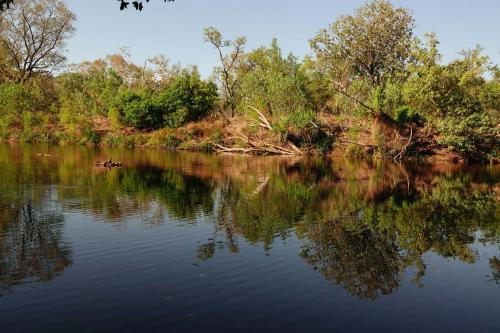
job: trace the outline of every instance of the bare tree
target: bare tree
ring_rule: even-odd
[[[37,1],[25,0],[17,0],[11,7],[0,16],[0,45],[5,49],[9,62],[14,66],[15,72],[14,82],[24,82],[30,79],[35,73],[50,73],[60,68],[65,62],[64,50],[67,40],[75,31],[73,24],[76,19],[75,15],[68,9],[62,0],[41,0]]]

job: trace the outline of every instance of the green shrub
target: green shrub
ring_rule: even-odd
[[[207,116],[213,112],[216,106],[217,96],[217,88],[214,83],[201,80],[199,73],[195,70],[185,70],[175,77],[165,90],[160,93],[155,102],[156,106],[163,116],[163,124],[168,127],[179,127],[188,122],[199,120]]]
[[[121,115],[118,109],[113,107],[109,110],[108,115],[108,119],[110,120],[111,126],[114,130],[119,129],[122,127],[122,122]]]
[[[14,120],[14,117],[11,115],[2,115],[4,116],[0,116],[0,138],[5,139],[7,139],[10,133],[10,128]]]
[[[141,129],[154,129],[162,127],[163,123],[163,113],[162,109],[156,106],[151,95],[143,92],[140,93],[127,90],[122,92],[118,98],[117,106],[121,111],[123,116],[123,120],[125,124]]]
[[[176,149],[181,143],[181,141],[173,135],[172,134],[168,134],[165,138],[164,142],[165,148],[172,150]]]
[[[20,115],[24,112],[35,112],[40,105],[43,105],[43,96],[37,88],[25,85],[8,83],[0,85],[0,102],[0,115],[11,115],[15,116]]]
[[[415,110],[408,106],[402,106],[398,108],[397,107],[395,114],[395,119],[398,123],[403,124],[409,122],[421,123],[421,118]]]

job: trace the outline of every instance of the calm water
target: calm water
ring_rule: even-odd
[[[2,144],[0,150],[0,332],[344,332],[500,332],[500,167],[462,167],[450,164],[406,165],[337,159],[314,159],[266,158],[120,150],[100,151],[77,147],[22,146]],[[94,161],[109,158],[124,162],[125,168],[109,170],[94,167]]]

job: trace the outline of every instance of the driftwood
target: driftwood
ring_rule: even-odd
[[[376,145],[366,144],[362,144],[354,141],[343,139],[339,139],[339,141],[346,143],[348,143],[361,146],[364,147],[376,147]]]
[[[95,163],[96,166],[101,167],[109,167],[107,168],[116,167],[121,168],[123,164],[121,163],[123,162],[113,162],[111,158],[109,158],[109,160],[105,162],[97,161]]]
[[[286,142],[286,146],[277,145],[266,142],[257,142],[252,140],[247,136],[239,132],[231,134],[243,140],[249,147],[242,148],[238,147],[226,147],[218,143],[210,142],[215,151],[229,153],[258,154],[287,155],[304,155],[303,151],[289,141]],[[256,112],[259,116],[258,125],[268,130],[272,131],[273,129],[270,123],[261,111],[252,106],[248,105],[248,107]]]
[[[267,155],[300,155],[297,152],[275,145],[267,143],[261,143],[263,144],[253,142],[247,138],[247,140],[245,140],[251,147],[242,148],[238,147],[226,147],[216,143],[211,143],[215,151],[227,153],[234,153],[253,154],[260,155],[258,154]],[[241,138],[244,139],[244,137]]]

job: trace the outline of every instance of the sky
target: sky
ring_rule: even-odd
[[[311,53],[308,42],[320,29],[326,27],[341,15],[351,13],[366,2],[365,0],[179,0],[165,3],[161,0],[151,0],[140,13],[132,9],[120,12],[117,0],[66,0],[69,7],[77,16],[76,33],[67,46],[69,62],[74,63],[101,58],[109,54],[117,53],[123,47],[129,48],[134,63],[143,64],[146,59],[162,54],[170,58],[172,62],[184,65],[197,65],[203,76],[208,76],[218,63],[217,55],[210,45],[203,42],[203,28],[214,25],[226,38],[232,39],[242,35],[248,37],[247,50],[270,44],[272,38],[277,37],[284,52],[290,52],[300,57]],[[460,49],[471,48],[479,44],[495,63],[500,63],[500,0],[392,0],[392,4],[412,9],[416,24],[415,34],[422,37],[425,32],[436,32],[440,41],[440,49],[444,61],[449,61],[457,57]]]

